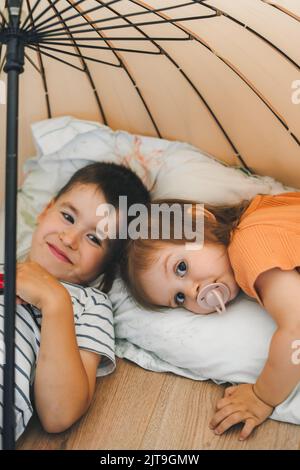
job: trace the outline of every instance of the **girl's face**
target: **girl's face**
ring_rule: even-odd
[[[33,234],[31,249],[28,256],[29,260],[37,262],[55,277],[60,280],[83,285],[93,281],[100,275],[103,258],[107,251],[107,240],[101,241],[96,234],[96,227],[100,217],[95,215],[98,205],[106,203],[104,196],[94,185],[77,185],[61,196],[57,201],[52,200],[37,218],[38,225]]]
[[[175,245],[167,242],[164,247],[158,250],[158,256],[155,261],[149,269],[140,275],[139,280],[148,298],[152,304],[175,308],[179,306],[183,307],[195,313],[206,314],[216,311],[212,308],[207,309],[198,305],[197,300],[197,296],[201,289],[210,283],[219,282],[226,284],[229,287],[231,295],[228,302],[236,297],[240,289],[235,280],[228,256],[226,247],[221,245],[204,245],[202,249],[194,251],[187,250],[184,245]]]

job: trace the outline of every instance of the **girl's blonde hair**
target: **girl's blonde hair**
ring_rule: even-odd
[[[124,253],[120,262],[120,274],[129,292],[143,308],[159,311],[159,307],[152,304],[149,300],[139,280],[140,274],[148,270],[151,266],[158,258],[158,252],[166,243],[181,244],[192,241],[183,235],[180,239],[174,237],[175,228],[174,225],[174,218],[170,218],[170,239],[163,239],[161,229],[161,225],[158,220],[151,217],[151,206],[154,204],[166,204],[169,208],[174,204],[179,204],[181,208],[181,213],[184,214],[184,204],[188,204],[192,206],[192,219],[193,229],[195,228],[197,211],[196,206],[200,202],[180,199],[158,199],[153,201],[148,206],[148,238],[143,237],[129,240],[126,251]],[[244,199],[242,202],[234,205],[216,205],[204,204],[204,244],[221,244],[227,247],[230,243],[231,233],[238,225],[242,215],[248,207],[251,201]],[[158,222],[158,239],[151,238],[151,230],[153,225]]]

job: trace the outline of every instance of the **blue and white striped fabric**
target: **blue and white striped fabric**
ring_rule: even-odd
[[[96,376],[103,376],[112,372],[115,368],[115,347],[112,306],[108,296],[95,288],[76,285],[65,282],[61,282],[69,292],[72,300],[77,341],[79,348],[94,352],[102,356]],[[40,328],[42,320],[41,311],[30,305],[17,305],[16,309],[15,364],[15,405],[16,427],[16,439],[21,435],[33,413],[33,407],[30,397],[30,388],[33,383],[36,363],[40,344]],[[3,369],[4,357],[2,348],[1,354],[0,405],[0,413],[1,433],[2,437],[3,394]],[[4,317],[4,297],[0,294],[0,341],[3,347],[4,341],[3,329]]]

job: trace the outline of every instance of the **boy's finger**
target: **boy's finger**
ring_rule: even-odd
[[[23,299],[18,296],[16,296],[16,304],[20,305],[21,304],[25,304],[26,303]]]

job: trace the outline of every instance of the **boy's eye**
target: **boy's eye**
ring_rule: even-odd
[[[187,268],[186,263],[183,261],[182,261],[177,265],[176,270],[176,274],[180,276],[181,277],[182,277],[186,274]]]
[[[65,212],[61,212],[62,216],[63,214],[64,219],[68,221],[69,222],[74,223],[74,219],[73,216],[72,216],[69,214]]]
[[[176,304],[178,305],[182,305],[184,303],[185,299],[185,295],[182,293],[180,292],[176,294],[174,299]]]
[[[92,235],[88,235],[89,239],[94,243],[100,246],[101,246],[101,242],[96,236]]]

